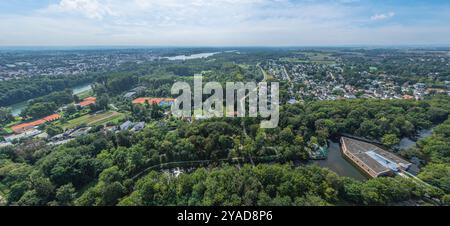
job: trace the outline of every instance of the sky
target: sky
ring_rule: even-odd
[[[0,0],[0,46],[80,46],[97,45],[200,46],[320,46],[377,45],[450,45],[450,0],[445,0]]]

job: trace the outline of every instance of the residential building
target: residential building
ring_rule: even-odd
[[[119,127],[121,131],[128,130],[133,126],[133,123],[130,121],[126,121],[126,122],[120,125]]]

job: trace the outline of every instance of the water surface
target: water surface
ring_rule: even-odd
[[[211,53],[205,53],[195,54],[187,56],[185,55],[181,55],[170,57],[165,57],[166,59],[171,60],[187,60],[196,59],[207,58],[214,55],[221,53],[219,52],[215,52]]]
[[[401,140],[398,146],[396,147],[403,150],[409,149],[415,146],[417,142],[407,137],[406,137],[402,139]],[[432,129],[427,129],[419,131],[417,138],[417,140],[419,140],[428,137],[432,135]]]
[[[327,160],[317,160],[313,161],[313,164],[316,164],[322,167],[327,168],[336,173],[340,176],[349,177],[361,181],[367,180],[367,177],[343,157],[340,147],[340,143],[329,140],[329,154]]]
[[[11,113],[12,111],[13,116],[17,116],[27,107],[28,103],[28,101],[24,101],[10,106],[7,107],[11,108]],[[91,89],[92,89],[92,87],[90,83],[88,84],[80,85],[70,88],[73,90],[73,94],[75,95]]]

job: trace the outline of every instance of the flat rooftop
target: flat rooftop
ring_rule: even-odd
[[[412,164],[407,161],[390,152],[383,149],[373,144],[366,142],[346,137],[342,137],[341,141],[343,146],[344,144],[347,151],[351,154],[357,158],[365,165],[374,171],[378,174],[390,171],[396,171],[399,169],[406,169]]]

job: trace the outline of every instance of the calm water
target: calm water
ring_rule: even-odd
[[[189,55],[191,56],[182,55],[171,57],[165,57],[166,59],[173,60],[185,60],[196,59],[207,58],[214,55],[218,54],[220,52],[215,52],[213,53],[204,53]]]
[[[85,85],[76,86],[72,88],[73,90],[73,94],[76,95],[81,93],[92,89],[92,88],[91,84],[83,84]]]
[[[408,149],[413,147],[416,145],[416,141],[412,140],[409,138],[402,138],[397,148],[402,149]],[[418,140],[428,137],[432,135],[432,129],[427,129],[429,130],[423,130],[419,131],[417,139]]]
[[[18,116],[27,106],[28,105],[28,101],[24,101],[10,106],[8,107],[11,108],[12,113],[14,116]],[[81,93],[88,90],[92,89],[91,84],[86,84],[82,85],[76,86],[72,88],[73,90],[74,95]]]
[[[20,114],[23,109],[25,109],[28,103],[27,101],[23,101],[25,102],[21,102],[7,107],[11,108],[11,113],[12,111],[13,116],[18,116]]]
[[[314,164],[317,164],[322,167],[327,168],[341,176],[349,177],[361,181],[367,180],[367,178],[356,168],[351,164],[342,156],[340,148],[340,144],[336,142],[329,140],[329,154],[327,160],[321,160],[313,161]]]

